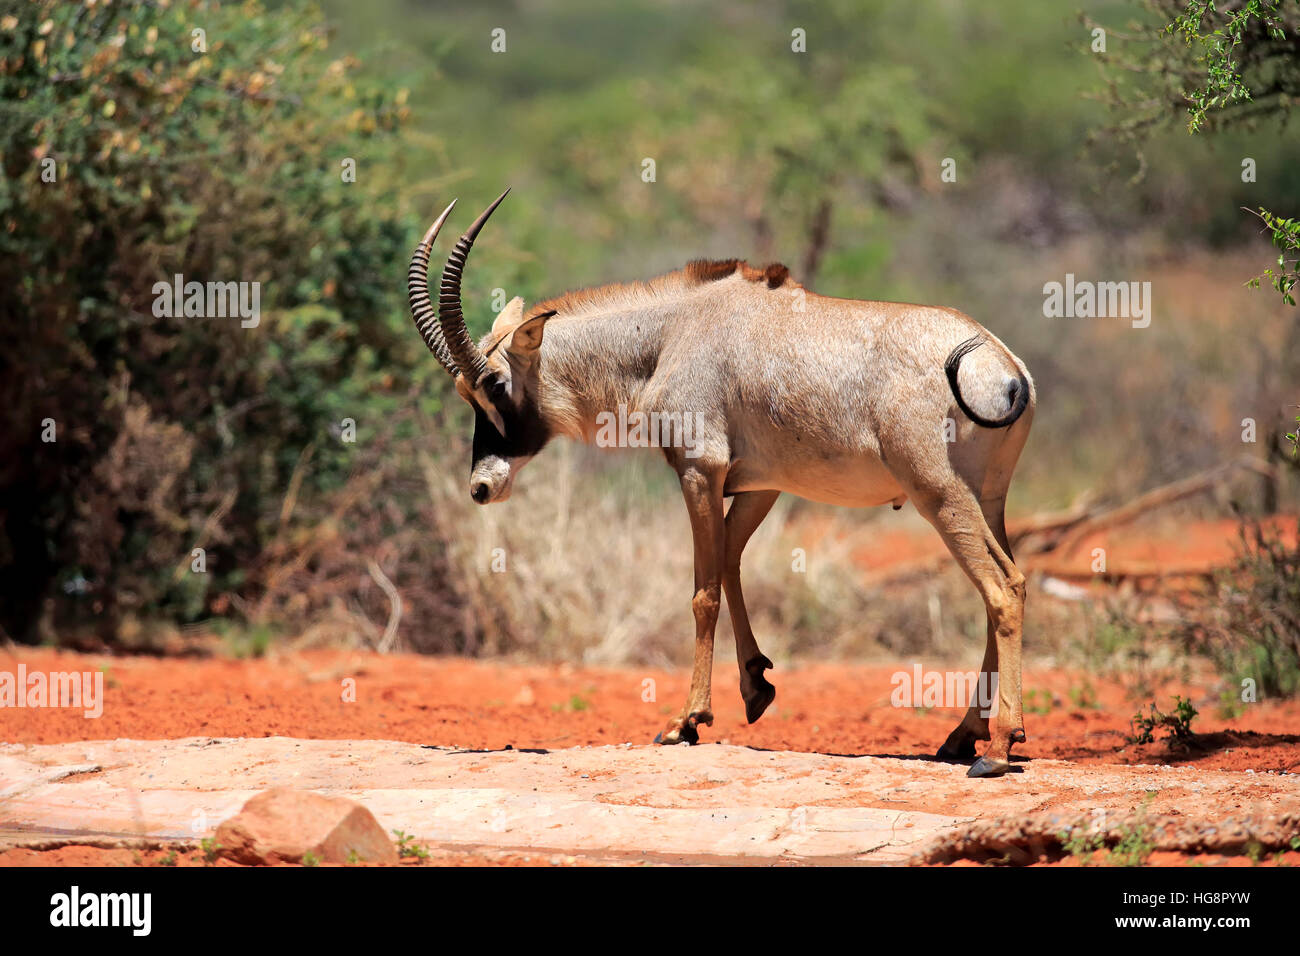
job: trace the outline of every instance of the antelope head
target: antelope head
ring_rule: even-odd
[[[508,193],[508,189],[481,214],[455,244],[442,273],[436,317],[428,292],[428,264],[433,243],[454,206],[455,200],[439,216],[415,250],[408,271],[408,295],[414,322],[428,348],[454,380],[457,392],[475,411],[469,495],[480,505],[508,499],[517,473],[548,442],[552,432],[539,411],[539,355],[546,320],[555,314],[553,310],[525,319],[522,299],[516,297],[498,315],[489,334],[476,346],[468,333],[461,305],[461,279],[469,253],[482,227]]]

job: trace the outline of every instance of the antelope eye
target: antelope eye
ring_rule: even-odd
[[[494,403],[505,398],[507,390],[504,381],[499,378],[494,378],[487,384],[486,389],[487,395]]]

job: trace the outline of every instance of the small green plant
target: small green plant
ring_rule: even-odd
[[[177,864],[177,854],[175,850],[172,850],[159,859],[158,865],[166,867],[175,867]]]
[[[346,862],[352,865],[358,864],[365,861],[363,859],[355,849],[350,849],[347,855]]]
[[[1125,600],[1108,601],[1102,610],[1087,611],[1089,622],[1083,640],[1076,643],[1076,649],[1090,673],[1116,676],[1130,686],[1135,695],[1142,696],[1149,692],[1150,629],[1136,621],[1137,608]]]
[[[1245,710],[1245,706],[1238,692],[1231,688],[1227,688],[1220,694],[1219,701],[1218,716],[1225,720],[1233,720],[1241,716]]]
[[[1063,848],[1067,854],[1077,859],[1081,866],[1090,866],[1093,855],[1105,845],[1105,834],[1100,832],[1087,833],[1083,827],[1078,827],[1071,831],[1064,831],[1059,834]]]
[[[260,624],[245,628],[241,626],[223,626],[216,628],[221,634],[226,651],[230,656],[240,659],[255,659],[264,657],[274,640],[274,633],[270,627]]]
[[[1175,696],[1175,720],[1171,726],[1175,736],[1181,739],[1186,739],[1194,736],[1191,726],[1192,721],[1199,713],[1189,698],[1185,700],[1180,696]]]
[[[206,864],[210,865],[216,861],[223,846],[210,837],[206,837],[200,840],[200,847],[204,857]]]
[[[565,704],[552,704],[552,710],[558,712],[562,711],[577,712],[581,712],[587,710],[591,706],[589,701],[575,692]]]
[[[1155,847],[1150,824],[1147,818],[1147,810],[1155,796],[1155,792],[1148,792],[1137,809],[1134,819],[1120,830],[1118,839],[1110,849],[1103,861],[1105,865],[1113,866],[1132,867],[1144,865]],[[1064,851],[1078,860],[1081,866],[1092,865],[1094,854],[1107,847],[1107,833],[1099,829],[1090,830],[1080,825],[1058,834]]]
[[[1145,715],[1139,710],[1130,721],[1135,732],[1126,738],[1129,744],[1149,744],[1156,740],[1155,732],[1163,728],[1169,731],[1167,738],[1174,746],[1186,746],[1194,736],[1191,727],[1192,720],[1199,714],[1190,700],[1175,695],[1175,707],[1173,713],[1161,713],[1153,700],[1149,705],[1149,714]]]
[[[421,845],[413,843],[414,837],[400,830],[393,830],[396,839],[399,858],[413,858],[424,860],[430,856],[428,850]]]
[[[1081,684],[1072,685],[1068,692],[1072,705],[1077,709],[1099,709],[1100,705],[1097,698],[1096,691],[1091,682],[1085,679]]]
[[[1130,722],[1134,732],[1126,737],[1126,741],[1131,744],[1140,745],[1151,743],[1155,741],[1154,730],[1163,723],[1163,715],[1159,715],[1154,702],[1149,705],[1153,714],[1149,717],[1144,716],[1140,710],[1134,715]]]
[[[1155,848],[1150,825],[1146,818],[1146,811],[1155,794],[1149,792],[1137,810],[1134,820],[1125,826],[1117,843],[1110,851],[1106,859],[1107,865],[1126,867],[1142,866]]]
[[[1293,458],[1300,457],[1300,415],[1295,418],[1297,425],[1297,431],[1286,433],[1285,437],[1292,445],[1292,452]],[[1300,406],[1295,407],[1300,408]]]
[[[1023,695],[1023,708],[1025,712],[1041,715],[1047,715],[1052,711],[1055,701],[1050,691],[1042,691],[1035,689],[1027,692]]]
[[[302,865],[305,867],[315,867],[319,865],[321,861],[321,857],[309,850],[304,853],[302,860]]]

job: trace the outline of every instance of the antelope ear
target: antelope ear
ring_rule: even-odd
[[[533,317],[524,322],[512,333],[507,347],[510,352],[521,355],[530,356],[540,348],[543,338],[545,322],[557,313],[554,309]]]
[[[519,324],[523,317],[523,298],[516,296],[507,303],[494,321],[492,328],[492,334],[502,332]]]

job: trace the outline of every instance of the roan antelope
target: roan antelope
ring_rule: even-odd
[[[999,340],[962,312],[940,307],[830,298],[806,291],[778,264],[759,270],[739,261],[697,261],[657,279],[573,291],[527,309],[512,299],[477,346],[470,338],[462,312],[460,280],[473,243],[504,192],[455,244],[442,273],[437,314],[429,301],[428,264],[432,245],[455,202],[438,217],[413,254],[408,275],[409,301],[418,331],[475,414],[469,494],[480,505],[507,500],[519,470],[556,435],[592,442],[601,417],[618,408],[692,414],[697,430],[691,448],[662,448],[680,480],[694,539],[696,643],[691,685],[685,706],[655,739],[661,743],[697,742],[699,725],[712,725],[711,686],[715,625],[724,592],[734,625],[742,697],[750,723],[758,719],[776,695],[763,673],[772,666],[752,635],[742,595],[739,561],[747,541],[783,491],[819,502],[850,506],[900,505],[908,498],[940,534],[985,601],[988,637],[981,672],[997,677],[993,715],[984,717],[976,699],[937,753],[945,759],[974,759],[976,740],[991,741],[968,775],[993,776],[1008,772],[1010,745],[1022,741],[1021,650],[1025,579],[1013,562],[1004,525],[1004,498],[1033,417],[1035,390],[1026,368]]]

